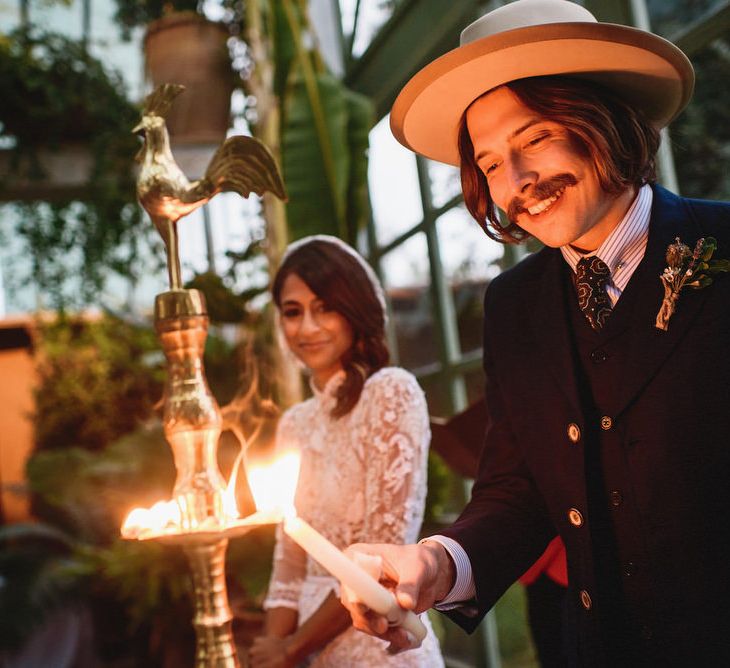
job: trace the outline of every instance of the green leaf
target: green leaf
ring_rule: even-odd
[[[283,99],[286,92],[286,87],[296,54],[295,44],[290,25],[287,19],[282,0],[269,0],[262,4],[266,5],[264,17],[267,35],[273,44],[272,52],[274,56],[274,79],[273,83],[274,93],[279,99]],[[299,8],[295,6],[294,10],[299,17],[301,22],[302,18],[299,12]]]
[[[695,281],[691,283],[686,284],[686,286],[695,289],[701,289],[706,287],[712,284],[713,280],[710,276],[701,276]]]
[[[326,233],[340,236],[345,224],[339,213],[345,210],[345,199],[350,168],[347,138],[347,109],[341,83],[327,73],[316,77],[316,87],[322,106],[327,136],[325,148],[319,135],[307,88],[302,77],[297,74],[290,83],[284,103],[284,117],[282,137],[282,166],[289,197],[287,212],[290,235],[293,240],[314,233]],[[329,158],[332,164],[332,175],[334,182],[331,188],[326,162]]]
[[[730,271],[730,259],[721,259],[717,260],[713,260],[709,262],[709,267],[708,271],[713,274],[717,273],[726,272]]]
[[[701,260],[705,261],[709,261],[717,247],[717,240],[713,237],[706,237],[703,244],[702,251]]]
[[[344,88],[344,93],[348,114],[347,135],[350,157],[349,181],[347,187],[346,219],[349,238],[350,243],[354,243],[360,230],[366,227],[369,215],[368,179],[368,161],[369,133],[374,124],[375,116],[374,106],[370,98]]]
[[[282,167],[289,198],[287,213],[290,238],[295,239],[315,233],[333,234],[354,245],[358,233],[366,224],[368,215],[367,180],[367,161],[368,134],[372,126],[374,115],[372,105],[368,99],[345,88],[341,82],[329,74],[316,75],[317,92],[322,107],[327,137],[324,143],[318,132],[308,92],[302,77],[296,72],[290,83],[284,103],[282,151]],[[329,152],[333,179],[328,179],[327,160]]]

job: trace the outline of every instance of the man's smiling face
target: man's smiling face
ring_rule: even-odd
[[[491,196],[497,206],[507,213],[510,220],[551,248],[569,244],[586,251],[595,250],[622,219],[634,196],[632,187],[618,195],[607,193],[601,186],[593,161],[585,149],[564,126],[544,118],[524,105],[509,88],[500,87],[484,95],[472,104],[466,113],[466,123],[474,148],[474,156],[479,169],[485,174]]]

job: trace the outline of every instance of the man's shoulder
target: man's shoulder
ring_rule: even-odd
[[[701,234],[707,236],[718,236],[730,242],[730,202],[726,201],[677,196],[659,186],[655,186],[655,193],[662,203],[671,205],[676,204],[682,207]]]
[[[712,200],[692,198],[684,198],[685,203],[696,213],[701,215],[710,221],[722,222],[726,225],[730,224],[730,202],[717,200]]]
[[[528,255],[514,266],[503,271],[490,282],[486,297],[492,298],[503,293],[514,298],[516,291],[521,291],[532,285],[538,285],[543,278],[547,267],[556,260],[558,251],[545,247],[540,250]]]

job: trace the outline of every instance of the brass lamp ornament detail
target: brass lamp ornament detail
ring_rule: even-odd
[[[179,84],[162,84],[145,99],[141,121],[132,131],[143,135],[144,143],[136,157],[141,166],[137,183],[137,194],[142,207],[146,210],[166,245],[171,290],[181,289],[177,231],[177,221],[206,203],[220,192],[233,191],[246,198],[253,192],[260,196],[268,191],[286,201],[285,189],[275,160],[265,145],[253,137],[241,136],[229,137],[215,152],[202,179],[190,182],[177,164],[171,150],[165,117],[176,97],[185,89]]]
[[[191,566],[195,596],[196,668],[237,668],[239,664],[232,632],[232,617],[228,602],[225,579],[225,555],[228,539],[258,526],[276,521],[261,512],[240,520],[235,503],[234,485],[238,462],[227,486],[217,465],[218,440],[222,427],[221,411],[207,384],[203,362],[203,352],[209,326],[204,296],[200,291],[182,289],[178,246],[177,225],[179,220],[207,202],[219,192],[234,191],[247,198],[252,191],[259,195],[270,192],[282,199],[286,199],[283,183],[273,156],[263,144],[254,138],[239,136],[228,138],[214,154],[202,179],[190,182],[177,164],[171,151],[165,116],[172,102],[184,87],[165,83],[146,98],[142,118],[133,131],[143,133],[144,143],[137,157],[141,165],[137,185],[138,198],[166,244],[170,290],[156,296],[155,304],[155,327],[166,358],[168,376],[163,398],[163,426],[165,435],[172,448],[177,475],[171,501],[158,503],[150,509],[134,509],[122,527],[123,538],[144,540],[159,540],[182,545]]]

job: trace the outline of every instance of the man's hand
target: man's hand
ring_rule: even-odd
[[[456,576],[454,564],[444,547],[436,541],[428,541],[418,545],[356,544],[346,550],[381,556],[382,563],[381,583],[393,591],[400,606],[405,609],[420,613],[428,609],[446,596],[453,586]],[[390,642],[389,652],[395,653],[415,646],[409,633],[399,627],[389,627],[387,619],[375,613],[358,601],[351,598],[348,591],[343,587],[341,601],[350,613],[355,628]]]

